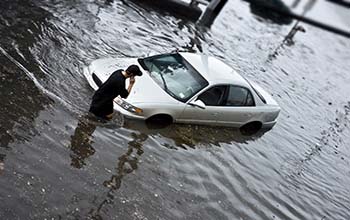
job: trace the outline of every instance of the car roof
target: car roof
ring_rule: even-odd
[[[198,54],[183,52],[178,53],[187,60],[202,76],[206,78],[210,84],[231,84],[238,85],[246,87],[250,87],[246,79],[244,78],[233,69],[229,66],[220,60],[216,58],[202,54]]]

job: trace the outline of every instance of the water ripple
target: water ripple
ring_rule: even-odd
[[[196,24],[129,1],[49,1],[5,2],[0,14],[0,59],[5,65],[0,67],[0,84],[2,105],[0,119],[1,142],[0,153],[0,219],[11,219],[183,219],[348,219],[350,211],[349,164],[350,153],[347,147],[350,143],[348,86],[350,79],[346,71],[349,67],[349,41],[306,25],[307,33],[296,34],[293,45],[280,45],[291,26],[280,26],[271,22],[263,22],[252,14],[248,3],[230,0],[211,28],[200,27]],[[200,52],[220,58],[248,78],[256,81],[273,94],[282,109],[278,123],[271,131],[265,131],[252,136],[244,136],[236,129],[188,125],[172,125],[162,129],[148,127],[143,123],[128,120],[119,115],[110,122],[99,121],[86,114],[93,92],[83,78],[82,68],[96,58],[112,56],[123,57],[136,57],[154,53],[168,52],[177,48]]]

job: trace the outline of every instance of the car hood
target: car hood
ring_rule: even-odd
[[[115,70],[122,69],[126,69],[129,65],[134,64],[138,65],[142,72],[143,72],[142,76],[136,76],[134,85],[129,96],[125,100],[130,103],[134,104],[143,103],[164,103],[175,104],[179,102],[167,93],[151,78],[148,71],[142,68],[142,67],[137,60],[137,58],[103,58],[94,61],[90,64],[89,69],[90,73],[95,73],[101,80],[103,83]],[[126,81],[126,89],[129,85],[129,78]]]
[[[148,71],[142,69],[143,75],[140,77],[136,77],[135,79],[135,83],[129,95],[126,99],[126,101],[127,101],[134,104],[143,103],[166,103],[171,104],[171,103],[175,104],[179,102],[179,101],[175,99],[163,90],[149,75]],[[129,83],[129,79],[126,82],[126,87],[128,87]]]

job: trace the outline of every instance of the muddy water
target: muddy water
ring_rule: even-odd
[[[349,40],[304,24],[307,33],[297,33],[292,45],[279,46],[293,24],[281,26],[253,15],[248,2],[230,1],[210,29],[204,29],[189,21],[125,1],[1,1],[0,14],[0,111],[0,219],[345,219],[350,219],[350,128],[350,74],[350,44]],[[93,93],[82,75],[82,67],[97,58],[110,56],[127,57],[143,56],[152,53],[168,52],[177,48],[190,49],[221,58],[250,79],[257,81],[273,95],[282,108],[278,123],[272,130],[251,136],[242,136],[238,130],[190,125],[172,125],[163,129],[148,127],[142,122],[129,121],[118,115],[108,124],[90,118],[87,111]]]

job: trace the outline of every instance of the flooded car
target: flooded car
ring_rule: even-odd
[[[105,58],[96,60],[84,69],[84,74],[92,88],[97,90],[99,85],[108,79],[111,74],[118,69],[125,68],[132,64],[137,64],[144,73],[141,77],[137,77],[135,85],[129,96],[125,99],[119,97],[115,99],[114,108],[129,118],[151,121],[162,121],[179,123],[212,125],[217,126],[260,128],[272,128],[276,123],[280,111],[280,107],[270,94],[253,81],[248,80],[222,61],[216,58],[201,54],[187,53],[175,53],[163,54],[142,58]]]

